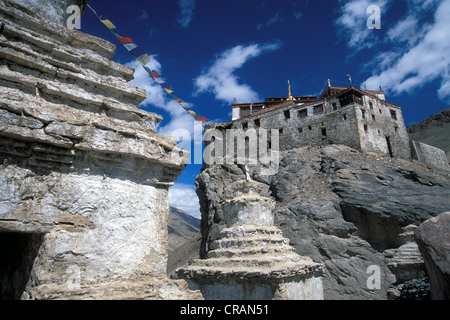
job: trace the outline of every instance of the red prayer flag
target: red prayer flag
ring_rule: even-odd
[[[133,42],[131,38],[127,37],[119,37],[118,40],[123,44],[127,43],[131,43]]]

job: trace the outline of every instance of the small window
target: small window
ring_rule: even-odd
[[[361,109],[362,117],[362,119],[366,119],[366,111]]]
[[[370,110],[371,110],[375,109],[373,107],[373,103],[371,102],[369,102],[369,106]]]
[[[368,127],[365,123],[364,127],[364,131],[366,131],[367,133],[368,129]]]
[[[391,113],[391,117],[392,119],[397,120],[396,110],[395,112],[395,110],[391,110],[390,113]]]
[[[243,130],[247,130],[248,128],[248,124],[249,123],[246,122],[242,123],[242,128]]]
[[[376,119],[375,115],[370,115],[372,116],[372,120],[375,121],[376,121]]]
[[[255,119],[254,122],[254,126],[256,129],[260,128],[260,119]]]
[[[338,108],[337,107],[337,103],[332,103],[332,107],[333,111],[337,110]]]
[[[311,125],[307,127],[309,128],[307,129],[312,130],[312,126]]]
[[[322,136],[326,137],[327,136],[326,129],[327,128],[322,128]]]
[[[283,128],[280,128],[279,130],[279,134],[282,135],[283,133]]]
[[[291,119],[290,118],[290,110],[286,110],[285,112],[284,110],[284,114],[285,120]]]
[[[303,132],[303,128],[299,127],[301,128],[298,128],[299,133],[302,133]]]
[[[307,117],[308,115],[307,109],[302,109],[304,110],[300,110],[298,114],[299,118],[301,118],[302,119]]]
[[[394,128],[395,132],[398,132],[398,127],[395,126]]]
[[[343,116],[343,120],[346,121],[347,120],[347,116],[345,113]]]
[[[250,115],[250,107],[241,107],[240,110],[240,117],[245,117]]]
[[[313,110],[314,114],[319,114],[323,113],[323,105],[317,105],[319,106],[314,106]]]

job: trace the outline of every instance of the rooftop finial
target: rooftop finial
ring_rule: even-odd
[[[288,85],[289,95],[288,100],[292,101],[293,99],[293,95],[292,97],[291,90],[290,82],[288,79]]]

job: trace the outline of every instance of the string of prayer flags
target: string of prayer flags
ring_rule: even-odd
[[[106,19],[102,19],[88,3],[87,6],[97,17],[124,46],[130,53],[142,66],[147,73],[149,73],[154,80],[177,102],[197,121],[202,123],[208,120],[207,118],[192,111],[188,103],[185,102],[174,94],[173,95],[174,91],[170,84],[166,83],[161,77],[160,73],[152,71],[147,65],[151,60],[150,56],[142,51],[133,41],[132,38],[120,36],[117,32],[117,28],[110,20]],[[202,126],[206,129],[212,128],[206,124]]]

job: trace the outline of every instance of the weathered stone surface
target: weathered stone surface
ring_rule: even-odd
[[[439,300],[446,300],[450,299],[450,212],[445,212],[435,217],[431,218],[422,223],[415,232],[415,237],[425,261],[425,265],[427,270],[430,281],[431,295],[432,299]]]
[[[265,188],[263,184],[250,179],[247,175],[245,180],[239,180],[232,183],[229,188],[234,196],[232,199],[226,199],[223,204],[226,228],[219,227],[220,231],[216,239],[209,244],[209,250],[205,258],[196,260],[190,265],[180,268],[176,271],[178,276],[187,280],[191,288],[200,290],[204,298],[208,300],[226,299],[239,300],[323,300],[323,291],[321,275],[323,271],[323,265],[316,263],[308,257],[297,255],[289,245],[289,240],[283,237],[278,227],[273,226],[273,220],[274,199],[259,195]]]
[[[187,163],[188,154],[178,149],[174,138],[157,135],[155,129],[162,116],[138,109],[139,105],[146,97],[145,91],[127,84],[135,70],[109,61],[116,48],[109,42],[69,29],[54,20],[54,13],[48,12],[51,20],[19,5],[29,0],[14,1],[6,0],[0,6],[0,19],[4,24],[4,30],[0,37],[0,236],[0,298],[13,299],[187,299],[202,298],[198,292],[189,291],[185,282],[168,280],[166,274],[168,246],[167,233],[167,222],[169,210],[168,190]],[[59,9],[77,1],[34,1]]]
[[[258,166],[249,166],[252,178],[267,185],[262,195],[271,195],[276,200],[275,215],[275,225],[279,226],[299,255],[311,257],[315,262],[326,264],[323,280],[325,299],[386,299],[386,291],[396,280],[388,265],[394,257],[385,250],[398,248],[404,244],[402,238],[403,228],[411,224],[419,225],[430,217],[449,210],[450,186],[450,174],[445,171],[435,171],[423,166],[419,163],[362,153],[342,145],[329,145],[322,147],[305,147],[283,152],[278,173],[272,176],[258,176]],[[202,235],[201,256],[206,257],[216,239],[225,225],[223,204],[233,182],[243,178],[245,171],[239,165],[214,165],[205,167],[196,182],[202,213]],[[380,289],[369,289],[366,282],[371,274],[366,271],[370,265],[380,266]]]

